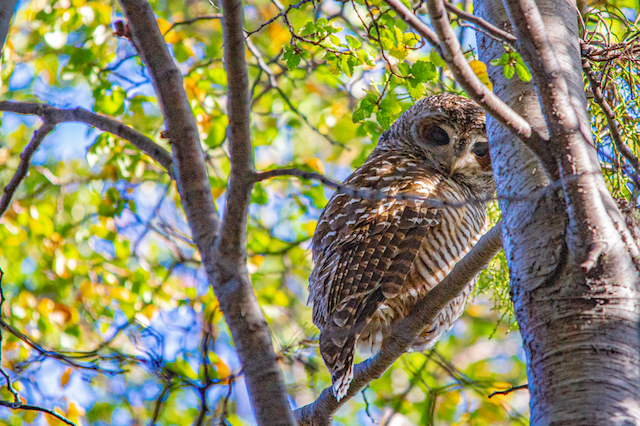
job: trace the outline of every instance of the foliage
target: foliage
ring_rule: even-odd
[[[142,424],[156,419],[158,424],[192,425],[200,414],[234,424],[250,424],[252,418],[239,365],[226,326],[202,270],[172,180],[160,166],[125,141],[79,124],[60,124],[40,148],[0,227],[0,266],[4,271],[2,365],[25,401],[58,410],[77,424]],[[458,92],[440,57],[378,0],[316,3],[308,0],[283,6],[277,1],[250,0],[245,8],[252,93],[252,134],[257,170],[284,166],[319,172],[340,181],[367,157],[379,135],[418,98],[444,90]],[[522,384],[526,379],[523,353],[511,314],[505,258],[501,254],[479,280],[478,293],[452,331],[430,354],[409,354],[337,414],[336,420],[345,424],[369,424],[368,415],[386,425],[401,416],[413,424],[526,424],[526,390],[487,399],[489,392]],[[119,120],[171,149],[162,137],[163,121],[148,75],[128,40],[114,35],[115,22],[123,18],[117,3],[81,0],[31,1],[20,3],[3,54],[0,93],[4,100],[43,102],[62,108],[83,107]],[[254,288],[269,323],[293,401],[300,406],[313,400],[331,381],[317,352],[306,287],[311,267],[309,244],[320,212],[331,192],[312,181],[279,178],[257,184],[251,199],[247,262]],[[226,140],[226,75],[222,58],[222,35],[217,8],[208,2],[151,1],[164,36],[179,66],[199,130],[218,207],[222,207],[230,168]],[[615,62],[600,62],[593,66],[614,85],[606,87],[635,156],[638,151],[635,51],[623,50]],[[38,120],[4,113],[1,118],[0,181],[9,182]],[[605,131],[607,122],[592,103],[596,141],[612,187],[619,196],[630,197],[636,172],[624,162]],[[637,26],[621,18],[611,5],[596,5],[604,21],[589,16],[585,26],[596,41],[612,37],[631,43],[637,36]],[[490,63],[525,81],[531,78],[519,55],[507,47],[503,56]],[[0,416],[7,424],[53,424],[53,418],[36,412],[2,409]],[[467,57],[488,87],[487,65],[475,59],[472,45],[468,46]],[[491,208],[491,221],[499,220],[498,208]],[[2,400],[13,399],[8,390],[1,391]]]

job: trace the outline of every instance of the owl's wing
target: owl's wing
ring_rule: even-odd
[[[320,219],[313,241],[314,257],[316,264],[310,279],[310,298],[313,302],[313,321],[321,330],[320,351],[332,375],[336,397],[343,397],[351,380],[355,342],[385,299],[395,297],[400,291],[421,244],[430,226],[438,220],[438,211],[425,205],[422,200],[402,199],[369,200],[344,194],[336,194],[330,201]],[[393,196],[399,194],[427,197],[432,194],[438,182],[438,178],[431,170],[419,169],[415,161],[403,165],[399,160],[373,162],[356,171],[345,183],[349,187],[375,189]]]

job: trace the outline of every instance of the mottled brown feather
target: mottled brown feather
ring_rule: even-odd
[[[332,375],[334,393],[339,400],[345,395],[352,378],[355,347],[379,348],[390,333],[392,324],[408,314],[417,301],[442,279],[479,238],[486,225],[486,202],[464,203],[472,197],[488,197],[494,190],[490,167],[486,167],[486,159],[476,158],[470,151],[473,144],[486,139],[484,132],[484,112],[471,101],[454,95],[439,95],[420,101],[404,114],[380,139],[376,148],[363,165],[344,181],[346,188],[374,190],[387,196],[371,199],[338,192],[332,197],[321,215],[313,240],[313,255],[315,266],[310,278],[309,299],[313,304],[313,321],[320,329],[320,352]],[[414,345],[415,349],[429,348],[449,328],[461,313],[475,280],[453,301],[447,305]],[[449,145],[430,140],[428,130],[435,125],[444,127],[451,138]],[[436,208],[429,201],[443,201],[461,205]]]

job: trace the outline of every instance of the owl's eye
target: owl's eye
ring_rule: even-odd
[[[446,131],[437,125],[430,125],[424,130],[424,135],[429,142],[439,146],[448,145],[450,141],[449,136]]]
[[[484,157],[485,156],[489,153],[489,150],[488,143],[484,142],[477,142],[472,149],[473,154],[480,158]]]

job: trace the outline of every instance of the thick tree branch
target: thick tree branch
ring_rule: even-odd
[[[250,129],[250,114],[251,104],[248,72],[245,51],[243,8],[242,0],[222,0],[224,47],[224,56],[227,75],[229,76],[227,88],[228,133],[231,169],[222,228],[213,253],[214,262],[212,272],[221,308],[228,322],[233,322],[231,329],[237,351],[243,366],[243,370],[258,425],[294,425],[295,421],[291,412],[282,375],[272,343],[270,331],[253,291],[246,266],[246,236],[248,209],[254,181],[254,168]]]
[[[78,122],[87,124],[103,131],[108,132],[120,138],[129,142],[164,167],[173,179],[173,170],[171,154],[163,148],[156,144],[152,139],[114,119],[93,113],[82,108],[68,109],[60,109],[49,105],[37,103],[19,102],[0,101],[0,111],[11,112],[19,114],[39,115],[43,120],[56,124],[67,122]]]
[[[553,143],[548,149],[557,159],[570,221],[567,241],[572,254],[585,273],[595,266],[596,262],[604,252],[596,252],[603,242],[610,238],[612,228],[616,228],[622,240],[627,241],[629,232],[624,226],[624,220],[615,207],[602,177],[586,116],[586,107],[571,101],[581,98],[578,93],[570,93],[568,83],[551,43],[540,12],[534,0],[505,0],[504,4],[516,34],[521,55],[531,69],[533,77]],[[625,244],[638,268],[638,246],[632,241]],[[575,46],[579,59],[580,49],[579,44]],[[607,241],[613,246],[617,242]],[[622,257],[614,261],[623,261]]]
[[[181,75],[170,55],[157,24],[153,11],[146,0],[121,0],[129,25],[132,41],[149,70],[163,113],[172,145],[179,192],[195,242],[203,258],[204,266],[230,330],[243,367],[243,371],[258,423],[262,425],[293,425],[294,421],[289,407],[284,383],[271,342],[270,332],[252,289],[246,268],[245,240],[247,211],[253,182],[253,164],[250,137],[248,77],[244,55],[242,5],[239,0],[223,0],[223,24],[225,55],[228,79],[229,144],[231,153],[231,176],[227,193],[227,201],[222,229],[213,201],[197,127],[182,82]]]
[[[1,58],[6,39],[11,25],[11,21],[17,4],[17,0],[3,0],[3,4],[0,10],[0,58]]]
[[[448,303],[456,297],[473,277],[482,270],[501,248],[502,230],[502,223],[498,222],[495,226],[484,235],[465,257],[456,264],[453,270],[416,305],[411,313],[395,326],[390,339],[376,356],[356,365],[354,369],[354,377],[346,396],[338,402],[335,398],[330,388],[325,388],[316,401],[293,412],[300,425],[319,426],[330,426],[333,415],[344,403],[355,395],[370,382],[380,377],[411,345],[444,307]]]
[[[468,63],[463,53],[456,35],[449,22],[443,0],[426,0],[432,23],[436,31],[435,33],[399,0],[384,0],[397,13],[399,17],[425,38],[429,44],[438,50],[452,72],[457,82],[462,86],[469,96],[477,102],[494,118],[521,140],[536,155],[547,172],[555,180],[558,176],[556,160],[550,154],[546,141],[531,127],[529,123],[495,95],[490,89],[481,82]]]
[[[13,177],[5,187],[4,192],[0,201],[0,218],[5,213],[9,206],[12,198],[19,185],[26,176],[29,169],[31,159],[46,136],[55,129],[55,124],[48,121],[45,121],[39,129],[35,131],[31,140],[20,156],[20,161],[17,169]]]
[[[145,0],[122,0],[121,3],[127,17],[133,43],[150,73],[165,120],[166,130],[172,145],[174,166],[180,195],[196,244],[201,251],[212,246],[219,227],[218,215],[214,205],[200,143],[198,129],[183,87],[181,74],[175,65],[160,32],[152,9]]]

